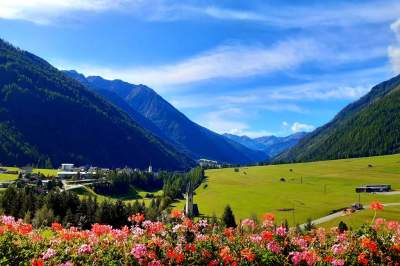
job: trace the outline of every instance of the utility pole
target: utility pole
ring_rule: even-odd
[[[301,175],[301,185],[303,182],[303,177]]]
[[[293,221],[293,226],[296,226],[295,219],[295,203],[293,203],[292,215]]]
[[[326,194],[326,184],[324,184],[324,194]]]

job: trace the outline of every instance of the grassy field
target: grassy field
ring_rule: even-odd
[[[11,181],[17,179],[18,175],[10,174],[6,174],[0,173],[0,183],[3,182],[7,181]]]
[[[209,217],[214,213],[219,217],[228,203],[232,207],[237,220],[269,212],[275,213],[278,221],[285,219],[292,225],[304,223],[309,218],[315,219],[327,215],[334,210],[349,206],[353,203],[358,201],[358,194],[354,193],[357,186],[365,184],[391,184],[394,189],[400,189],[400,155],[387,156],[306,163],[280,165],[249,167],[240,168],[240,172],[235,172],[233,168],[210,170],[206,171],[207,180],[196,190],[194,202],[198,204],[200,213]],[[400,202],[400,195],[376,195],[362,193],[360,202],[367,204],[376,199],[386,203]],[[183,209],[184,201],[181,201],[174,206],[178,209]],[[279,180],[285,178],[284,182]]]
[[[87,186],[83,186],[78,188],[72,189],[70,191],[78,194],[80,198],[90,197],[88,196],[97,197],[98,202],[101,202],[108,199],[112,201],[121,200],[126,203],[133,203],[137,200],[141,203],[143,200],[147,206],[149,203],[150,205],[151,199],[147,198],[145,198],[145,196],[148,192],[142,191],[138,191],[137,195],[138,197],[139,198],[123,197],[115,197],[105,196],[98,194],[88,187]],[[155,192],[149,192],[155,194],[156,195],[162,194],[162,190]]]
[[[32,172],[35,173],[40,173],[46,176],[56,176],[58,171],[58,169],[45,169],[33,168]],[[17,175],[14,175],[0,174],[0,180],[13,180],[17,178]],[[18,173],[21,169],[17,167],[0,167],[2,168],[13,171],[18,171]],[[13,179],[6,179],[9,177],[16,177]]]
[[[371,223],[374,215],[374,211],[367,209],[352,214],[343,216],[330,221],[319,225],[328,228],[338,225],[340,221],[345,222],[349,228],[357,228],[365,223]],[[378,211],[376,217],[383,218],[387,220],[400,220],[400,206],[389,206],[385,207],[383,211]]]

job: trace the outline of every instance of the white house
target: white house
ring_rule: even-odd
[[[74,169],[74,164],[64,163],[62,165],[61,163],[60,171],[65,172],[72,172]]]

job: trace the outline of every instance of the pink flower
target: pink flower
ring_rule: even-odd
[[[92,251],[92,247],[90,245],[86,244],[82,244],[79,248],[78,250],[78,254],[90,254]]]
[[[381,218],[377,218],[375,221],[375,225],[374,226],[375,230],[379,230],[385,223],[385,219]]]
[[[386,227],[390,230],[396,230],[399,226],[399,222],[395,221],[388,221],[386,226],[388,226]]]
[[[141,244],[136,244],[135,247],[132,248],[131,253],[136,259],[139,259],[145,257],[147,253],[147,249],[145,245]]]
[[[282,225],[276,229],[276,233],[278,236],[285,237],[287,232],[287,229],[283,226]]]
[[[162,266],[163,265],[159,260],[155,260],[150,262],[149,261],[148,266]]]
[[[206,228],[208,225],[208,223],[207,219],[200,219],[198,222],[198,226],[201,227]]]
[[[72,262],[68,261],[67,262],[59,264],[58,266],[74,266],[74,264]]]
[[[251,236],[250,235],[250,240],[254,243],[259,243],[263,240],[262,237],[262,236],[255,234]]]
[[[334,255],[340,255],[345,253],[346,249],[346,247],[340,244],[336,244],[332,246],[331,249]]]
[[[302,253],[300,252],[291,252],[290,251],[289,256],[291,256],[291,260],[294,265],[299,265],[303,259]]]
[[[272,252],[276,254],[279,254],[280,253],[282,248],[281,247],[276,241],[272,241],[267,244],[267,248]]]
[[[303,254],[304,260],[306,261],[307,265],[315,265],[320,259],[317,254],[314,250],[310,250],[312,251],[304,251]]]
[[[46,260],[54,256],[55,254],[56,256],[56,253],[54,249],[48,248],[48,250],[46,252],[42,253],[42,259],[45,260]]]
[[[298,237],[296,237],[292,239],[292,243],[296,245],[302,249],[303,250],[307,249],[308,244],[306,240],[304,238]]]
[[[333,259],[332,261],[332,265],[335,266],[343,266],[345,265],[345,261],[342,259]]]
[[[256,226],[256,225],[255,221],[254,221],[250,219],[247,219],[243,220],[241,224],[242,228],[247,228],[251,230],[253,230]]]

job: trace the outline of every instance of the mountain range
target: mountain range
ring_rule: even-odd
[[[285,137],[267,136],[255,138],[251,138],[247,136],[239,136],[231,134],[225,133],[224,136],[229,139],[241,144],[249,148],[250,149],[259,151],[263,152],[272,158],[284,151],[290,148],[299,142],[303,138],[308,134],[304,132],[299,132]]]
[[[156,169],[186,169],[194,165],[194,161],[141,126],[127,114],[73,79],[67,77],[61,72],[42,59],[28,52],[16,48],[0,39],[0,163],[8,165],[17,165],[34,164],[41,165],[45,161],[57,165],[63,162],[69,162],[79,164],[92,164],[107,167],[122,167],[126,165],[134,167],[146,168],[151,162]]]
[[[108,80],[98,76],[89,76],[87,77],[73,70],[63,72],[68,76],[75,79],[88,88],[99,94],[125,112],[131,116],[134,120],[166,142],[172,145],[177,149],[185,153],[190,157],[194,159],[206,158],[226,163],[239,164],[247,164],[262,161],[266,161],[268,157],[265,152],[258,150],[254,150],[234,141],[226,138],[193,122],[158,94],[152,89],[144,85],[137,85],[128,83],[121,80]]]
[[[290,149],[277,156],[274,162],[292,162],[336,159],[379,155],[400,153],[400,75],[374,86],[365,96],[347,106],[342,110],[328,123],[309,134],[305,137],[297,144]]]
[[[192,167],[197,159],[204,158],[232,164],[249,164],[271,160],[275,163],[312,161],[400,153],[400,75],[373,87],[369,93],[344,108],[328,123],[310,133],[301,132],[285,137],[268,136],[257,138],[227,134],[221,135],[199,125],[192,121],[149,87],[141,84],[137,85],[119,80],[108,80],[98,76],[85,76],[75,71],[59,71],[44,60],[30,53],[14,47],[0,39],[0,163],[11,165],[18,165],[51,163],[55,165],[65,162],[80,164],[90,164],[108,167],[120,167],[127,166],[145,168],[151,163],[155,169],[186,169]]]

